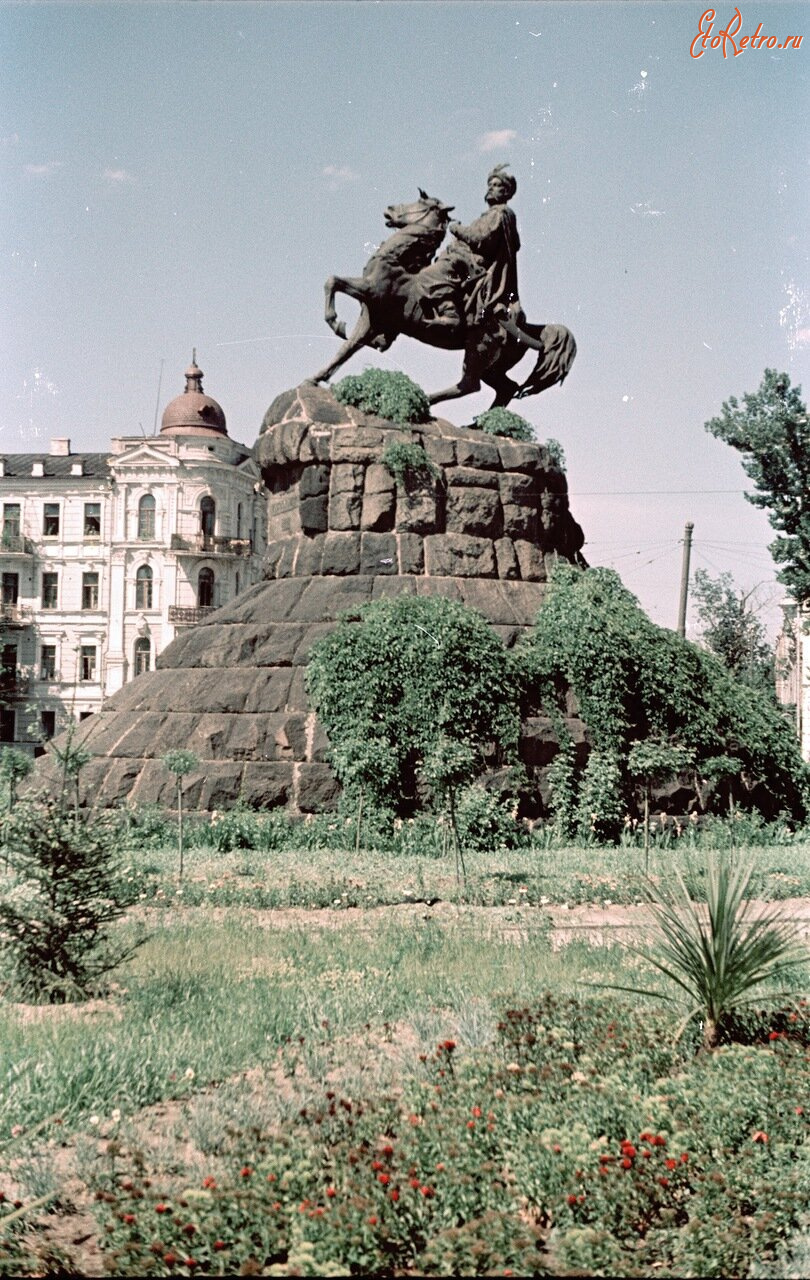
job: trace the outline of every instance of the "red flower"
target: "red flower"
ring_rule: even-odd
[[[666,1147],[666,1140],[663,1136],[657,1135],[650,1140],[652,1145],[658,1147]]]
[[[689,1158],[688,1153],[684,1152],[685,1153],[681,1153],[680,1158],[681,1163],[687,1163]]]
[[[753,1133],[752,1138],[753,1142],[757,1143],[766,1144],[768,1141],[768,1134],[760,1130]]]
[[[475,1121],[471,1120],[467,1122],[467,1128],[470,1130],[474,1130],[476,1126]]]
[[[641,1154],[644,1159],[648,1159],[651,1158],[652,1152],[646,1148],[641,1150]]]
[[[801,1106],[797,1106],[795,1109],[795,1114],[800,1116],[804,1114],[804,1108]]]
[[[769,1034],[769,1040],[772,1041],[778,1040],[780,1037],[780,1033],[776,1031],[772,1030]]]
[[[394,1155],[394,1149],[392,1145],[387,1145],[382,1148],[382,1154],[388,1158]]]
[[[165,1214],[171,1212],[171,1207],[164,1203],[160,1203],[155,1206],[155,1212],[159,1214]]]
[[[672,1158],[668,1158],[665,1162],[665,1166],[669,1171],[674,1170],[677,1166],[677,1161]]]
[[[420,1189],[423,1197],[427,1198],[431,1198],[435,1195],[434,1190],[431,1186],[427,1185],[423,1185]]]
[[[187,1268],[192,1269],[196,1267],[199,1263],[194,1259],[190,1257],[184,1260],[184,1264]]]
[[[270,1183],[276,1181],[277,1176],[273,1173],[267,1174],[267,1182]]]
[[[240,1171],[240,1176],[245,1179],[251,1177],[253,1173],[253,1169],[249,1166],[244,1166]]]
[[[625,1169],[629,1169],[632,1168],[633,1164],[632,1160],[628,1158],[624,1158],[621,1162],[621,1166]]]
[[[202,1187],[206,1189],[214,1189],[217,1185],[215,1178],[212,1176],[208,1176],[203,1179],[202,1183]]]
[[[213,1249],[216,1251],[223,1251],[228,1247],[225,1242],[218,1238],[213,1244]]]
[[[384,1164],[378,1160],[374,1160],[371,1164],[371,1169],[376,1172],[381,1170],[384,1168]]]
[[[627,1140],[624,1140],[621,1145],[622,1154],[629,1157],[634,1157],[637,1153],[635,1146]]]
[[[183,1228],[183,1232],[190,1237],[195,1234],[197,1229],[195,1225],[191,1223],[187,1223]]]
[[[165,1254],[163,1258],[164,1263],[169,1266],[172,1266],[176,1263],[177,1259],[176,1255],[170,1252]]]
[[[389,1197],[393,1202],[397,1202],[400,1197],[400,1193],[398,1189],[394,1188],[389,1192]]]
[[[482,1115],[482,1109],[478,1106],[473,1106],[471,1113],[473,1117],[478,1118]]]
[[[335,1187],[331,1186],[326,1189],[325,1195],[330,1199],[335,1197],[337,1193]]]
[[[456,1048],[456,1042],[451,1039],[446,1039],[438,1045],[439,1049],[447,1053],[452,1053]]]
[[[127,1213],[122,1215],[122,1220],[124,1224],[130,1225],[136,1223],[136,1216],[131,1213]]]
[[[367,1219],[369,1225],[376,1226],[378,1220],[376,1216],[373,1215]]]
[[[378,1175],[378,1182],[382,1185],[387,1185],[390,1181],[390,1176],[386,1173],[382,1173]]]
[[[552,1148],[553,1152],[557,1154],[561,1153],[562,1149],[559,1144],[554,1144]]]
[[[665,1177],[659,1177],[658,1180],[659,1184],[663,1187],[669,1187],[669,1179]]]
[[[605,1164],[612,1163],[615,1158],[611,1155],[606,1153],[599,1156],[600,1163]]]
[[[641,1133],[639,1137],[639,1141],[643,1142],[654,1143],[655,1141],[654,1136],[649,1132],[646,1131]]]
[[[412,1189],[418,1189],[420,1185],[419,1180],[415,1178],[411,1178],[409,1184]]]
[[[567,1195],[567,1202],[569,1206],[574,1206],[577,1202],[577,1197],[574,1193]]]

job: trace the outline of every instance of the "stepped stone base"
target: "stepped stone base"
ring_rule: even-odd
[[[343,614],[381,597],[405,594],[442,595],[482,612],[508,646],[533,623],[544,597],[546,575],[558,558],[581,562],[582,532],[569,513],[565,477],[543,446],[487,437],[482,432],[438,420],[419,426],[393,424],[339,404],[330,392],[306,384],[277,398],[265,418],[255,452],[268,490],[268,542],[264,581],[179,636],[158,659],[158,669],[127,684],[78,730],[77,737],[93,754],[81,775],[82,803],[174,805],[177,785],[159,758],[169,749],[184,748],[197,754],[202,767],[184,781],[184,804],[198,812],[227,808],[240,798],[251,807],[283,806],[307,814],[334,806],[339,789],[328,765],[328,741],[307,703],[304,677],[309,648]],[[525,722],[521,755],[537,779],[537,807],[543,800],[542,771],[557,750],[549,720],[534,716]],[[435,475],[397,482],[381,459],[390,443],[420,444],[435,467]],[[46,755],[38,766],[36,784],[58,784],[54,760]],[[568,723],[576,742],[584,745],[584,727],[573,713]]]
[[[201,759],[201,770],[187,777],[183,799],[190,809],[209,811],[229,807],[240,797],[251,807],[285,806],[303,814],[333,807],[339,790],[327,762],[328,742],[306,700],[304,676],[308,650],[315,639],[329,629],[339,614],[385,596],[408,594],[448,596],[482,612],[507,644],[511,644],[542,604],[541,584],[411,576],[381,577],[362,575],[344,579],[306,578],[260,584],[173,643],[158,671],[135,680],[113,697],[80,735],[94,756],[81,775],[83,801],[108,806],[125,803],[174,805],[176,783],[158,757],[174,747],[192,750]],[[547,764],[556,750],[550,722],[539,716],[525,723],[522,755],[534,768]]]

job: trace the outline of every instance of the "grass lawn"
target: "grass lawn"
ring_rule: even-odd
[[[546,906],[636,901],[643,854],[638,849],[473,854],[465,902],[447,861],[380,854],[191,851],[180,885],[173,850],[132,854],[138,902],[121,929],[149,934],[101,999],[82,1006],[0,1006],[0,1190],[5,1198],[0,1274],[235,1274],[422,1274],[785,1275],[801,1264],[779,1261],[787,1248],[800,1249],[810,1193],[808,969],[794,973],[793,991],[750,1020],[741,1043],[701,1056],[696,1025],[675,1043],[678,1013],[657,1000],[605,991],[599,983],[626,983],[661,990],[655,970],[619,946],[590,946],[584,939],[555,948]],[[807,848],[759,849],[759,886],[790,885],[786,898],[808,895]],[[673,854],[654,852],[651,872],[665,875]],[[697,885],[700,854],[678,853]]]

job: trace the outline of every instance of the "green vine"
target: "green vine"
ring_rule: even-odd
[[[560,737],[560,763],[552,767],[552,808],[556,815],[576,794],[578,833],[601,838],[616,836],[638,785],[674,776],[687,767],[694,773],[697,800],[702,803],[718,779],[717,759],[723,758],[722,781],[729,792],[775,816],[780,810],[802,819],[807,809],[809,775],[788,722],[770,698],[738,681],[716,658],[649,620],[615,573],[602,568],[583,572],[563,563],[556,567],[546,599],[523,655],[535,696],[553,716],[564,716],[566,690],[573,690],[591,742],[590,758],[583,771],[571,778],[569,745]]]

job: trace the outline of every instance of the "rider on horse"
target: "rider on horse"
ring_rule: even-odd
[[[480,333],[482,327],[488,329],[497,310],[502,308],[516,320],[522,315],[517,288],[517,254],[520,244],[515,215],[507,202],[516,193],[517,185],[513,176],[504,172],[504,165],[498,165],[488,176],[486,199],[488,210],[468,226],[453,222],[447,227],[458,243],[447,248],[432,265],[420,272],[419,285],[412,303],[413,317],[429,325],[461,327]]]

